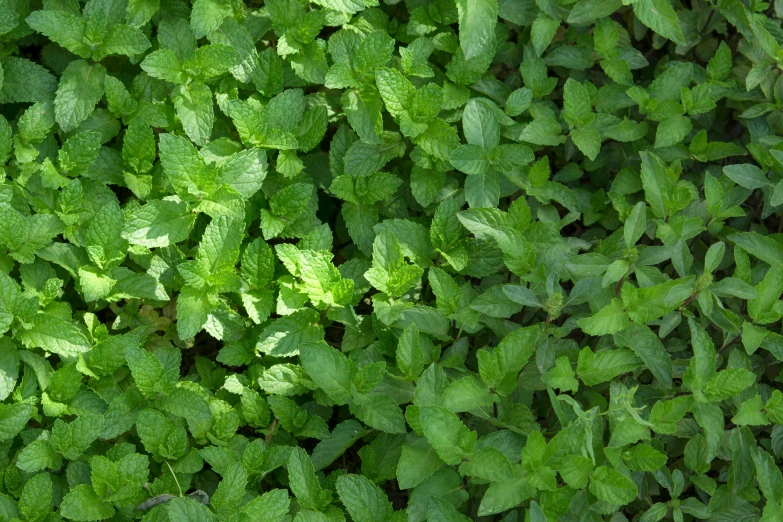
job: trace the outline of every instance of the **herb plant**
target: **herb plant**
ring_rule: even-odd
[[[783,521],[783,335],[783,26],[783,6],[750,0],[149,0],[0,0],[0,417],[0,521],[460,522]]]

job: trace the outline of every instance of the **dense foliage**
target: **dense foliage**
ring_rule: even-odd
[[[0,521],[106,520],[280,522],[456,522],[473,519],[530,522],[783,521],[783,337],[780,332],[783,312],[783,7],[758,0],[314,0],[0,0],[0,361]]]

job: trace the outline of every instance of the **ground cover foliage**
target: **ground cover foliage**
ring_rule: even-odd
[[[0,159],[4,172],[0,198],[0,521],[72,520],[365,522],[494,520],[536,522],[700,520],[783,521],[783,396],[781,392],[783,260],[783,188],[781,6],[755,0],[405,0],[271,0],[246,4],[235,0],[0,0]]]

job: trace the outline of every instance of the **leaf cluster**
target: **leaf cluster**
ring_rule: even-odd
[[[783,73],[783,9],[758,0],[268,0],[0,0],[0,522],[110,521],[413,522],[783,521]]]

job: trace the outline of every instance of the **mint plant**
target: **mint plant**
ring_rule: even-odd
[[[247,522],[539,522],[657,521],[770,522],[783,520],[783,79],[783,9],[761,1],[563,0],[0,0],[0,522],[100,521]]]

